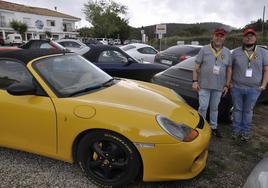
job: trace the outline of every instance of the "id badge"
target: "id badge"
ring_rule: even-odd
[[[253,72],[251,68],[248,68],[246,71],[246,75],[244,76],[248,77],[252,77],[252,72]]]
[[[219,75],[220,71],[220,66],[214,65],[213,70],[213,74]]]

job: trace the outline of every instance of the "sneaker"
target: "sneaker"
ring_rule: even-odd
[[[237,140],[239,136],[239,133],[237,133],[233,132],[231,136],[233,140]]]
[[[245,134],[242,134],[241,137],[241,141],[243,141],[248,142],[249,140],[249,135]]]
[[[214,135],[219,138],[222,138],[222,136],[220,132],[219,133],[218,129],[212,129],[212,131],[213,135]]]

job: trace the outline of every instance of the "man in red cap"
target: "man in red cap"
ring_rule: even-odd
[[[193,73],[193,82],[192,87],[194,91],[198,92],[199,96],[199,106],[198,111],[205,119],[206,117],[208,106],[210,109],[210,126],[212,129],[213,134],[217,137],[222,137],[220,132],[217,128],[218,110],[218,105],[221,99],[222,92],[225,96],[228,91],[228,86],[230,82],[231,76],[229,69],[231,62],[231,55],[230,50],[223,46],[226,36],[227,32],[222,28],[216,28],[213,33],[212,38],[212,42],[208,45],[204,46],[200,51],[196,58],[195,67]]]
[[[249,139],[253,113],[253,109],[258,98],[260,94],[266,87],[268,80],[268,51],[256,45],[257,38],[256,37],[256,32],[253,28],[248,28],[243,31],[243,45],[235,49],[232,53],[232,86],[231,91],[234,108],[233,113],[233,133],[232,135],[233,139],[237,139],[239,136],[242,141],[248,141]]]

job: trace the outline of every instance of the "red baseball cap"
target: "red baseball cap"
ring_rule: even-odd
[[[226,30],[225,30],[222,28],[216,28],[213,33],[214,34],[221,34],[225,36],[227,34]]]
[[[255,30],[251,28],[248,28],[243,31],[243,36],[245,36],[250,33],[251,33],[256,36],[256,31]]]

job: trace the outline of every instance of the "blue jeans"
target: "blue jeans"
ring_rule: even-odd
[[[217,129],[218,110],[218,106],[221,99],[222,91],[207,89],[200,89],[199,94],[199,106],[198,110],[200,114],[201,114],[203,118],[206,118],[207,110],[209,106],[210,108],[210,125],[212,129]]]
[[[235,87],[231,89],[231,93],[233,102],[234,109],[233,114],[233,131],[236,135],[237,134],[241,133],[245,135],[249,135],[252,121],[253,113],[253,109],[259,96],[261,92],[258,89],[254,88],[249,88],[245,89],[241,88],[235,88]]]

